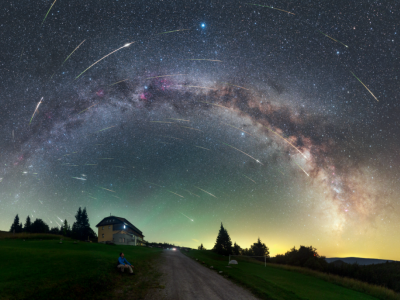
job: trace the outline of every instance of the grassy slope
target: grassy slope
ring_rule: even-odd
[[[126,298],[126,294],[135,295],[135,299],[140,298],[151,285],[157,285],[156,280],[157,274],[151,269],[151,260],[157,257],[161,250],[141,247],[125,246],[111,246],[102,244],[81,242],[74,244],[72,240],[59,244],[59,240],[16,240],[2,239],[0,243],[1,262],[0,283],[0,299],[101,299],[112,295],[113,298]],[[126,259],[135,266],[136,275],[131,276],[126,273],[122,274],[117,271],[116,264],[120,252],[124,252]]]
[[[275,267],[269,265],[265,268],[263,264],[248,262],[241,262],[237,265],[232,266],[232,268],[227,268],[228,257],[219,256],[209,251],[203,251],[193,250],[188,252],[183,252],[190,257],[199,259],[199,261],[204,261],[206,265],[214,267],[217,271],[221,271],[230,278],[248,288],[254,293],[264,299],[323,299],[327,300],[332,299],[348,300],[365,299],[378,299],[368,295],[343,287],[331,283],[315,277]]]

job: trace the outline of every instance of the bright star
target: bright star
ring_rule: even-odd
[[[202,23],[201,26],[203,28],[205,28],[205,23]]]

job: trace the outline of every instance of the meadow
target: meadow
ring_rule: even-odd
[[[149,288],[158,287],[158,279],[160,275],[153,267],[154,261],[161,253],[160,249],[141,247],[112,245],[84,242],[76,242],[70,239],[65,239],[60,245],[60,236],[39,234],[35,235],[29,235],[26,237],[18,238],[7,236],[0,239],[1,266],[0,279],[0,299],[111,299],[143,299]],[[120,252],[124,252],[125,256],[129,262],[135,266],[135,275],[130,275],[126,270],[123,274],[116,269],[117,261]]]
[[[263,299],[315,299],[334,300],[332,299],[349,300],[357,300],[387,299],[400,300],[400,295],[390,290],[351,279],[344,278],[334,275],[330,275],[314,271],[304,268],[300,268],[269,264],[265,267],[263,262],[257,261],[253,259],[247,259],[243,260],[237,257],[239,264],[227,267],[228,263],[228,257],[219,255],[207,250],[191,250],[183,253],[203,264],[208,267],[212,266],[217,271],[223,271],[222,275],[242,286],[250,290],[257,296]]]

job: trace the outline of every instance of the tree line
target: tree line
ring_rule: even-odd
[[[70,237],[75,239],[84,240],[97,237],[96,233],[91,229],[87,212],[86,207],[82,210],[80,206],[75,216],[75,221],[72,225],[72,229],[66,218],[60,227],[54,227],[50,228],[41,218],[37,218],[32,222],[29,214],[27,217],[24,225],[20,222],[18,214],[16,215],[9,231],[15,233],[46,233],[62,235],[66,237]]]
[[[383,264],[370,265],[348,264],[340,260],[334,262],[328,263],[325,256],[320,256],[315,248],[311,246],[300,246],[297,250],[295,246],[284,254],[279,254],[272,258],[269,257],[269,248],[259,239],[249,248],[242,249],[236,242],[232,245],[231,238],[221,222],[221,226],[214,246],[212,250],[221,255],[265,256],[270,263],[289,265],[308,268],[313,270],[355,279],[377,285],[386,287],[400,293],[400,262],[387,262]],[[200,250],[206,250],[202,243],[198,248]]]
[[[256,256],[266,256],[269,260],[269,248],[258,238],[257,242],[253,243],[250,248],[246,248],[242,249],[236,242],[232,246],[232,242],[227,230],[224,227],[222,223],[217,237],[216,242],[212,250],[216,253],[222,255],[233,255]],[[198,248],[200,250],[206,250],[202,243]]]

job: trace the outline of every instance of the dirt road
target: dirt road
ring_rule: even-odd
[[[257,299],[251,293],[236,285],[219,274],[217,272],[203,266],[199,263],[187,257],[179,251],[167,250],[163,250],[162,257],[161,270],[164,274],[161,280],[161,284],[166,288],[155,291],[154,290],[145,298],[148,300],[168,300],[172,299],[177,300],[188,300],[192,299],[201,300],[239,300],[243,299],[250,300]]]

